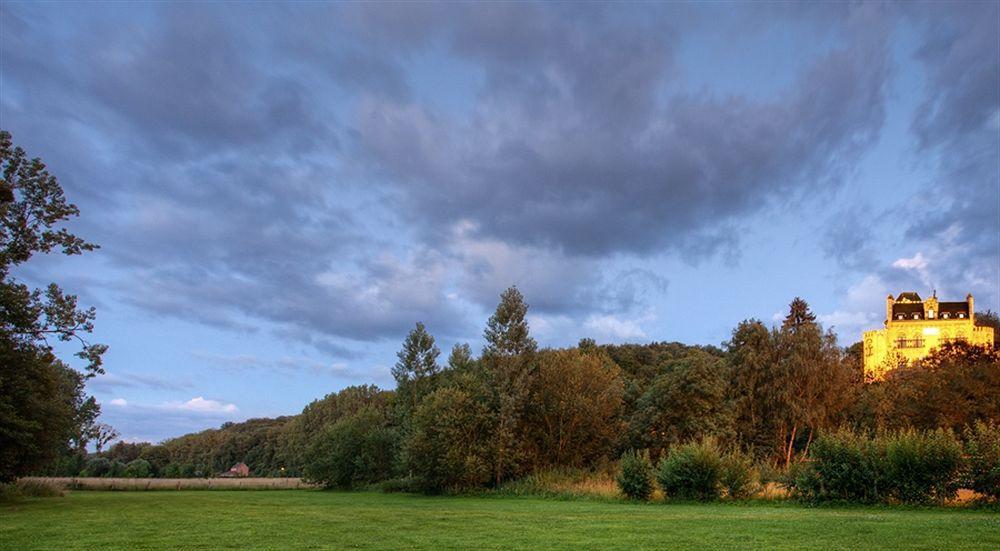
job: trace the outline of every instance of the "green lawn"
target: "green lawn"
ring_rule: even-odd
[[[641,504],[506,497],[426,497],[400,494],[340,493],[306,490],[283,491],[178,491],[122,492],[76,491],[63,498],[35,498],[0,506],[0,549],[31,549],[252,548],[275,549],[310,548],[600,548],[805,548],[828,549],[861,548],[961,548],[1000,549],[1000,515],[995,510],[832,507],[811,508],[785,503],[717,504]]]

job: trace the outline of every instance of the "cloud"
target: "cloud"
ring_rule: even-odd
[[[109,403],[114,406],[119,407],[126,407],[128,404],[127,400],[126,400],[122,398],[114,398],[116,399],[112,399]]]
[[[163,408],[169,410],[176,410],[195,413],[212,415],[223,414],[232,414],[238,411],[237,405],[230,403],[226,404],[218,401],[199,396],[184,402],[168,402],[163,404]]]
[[[183,379],[167,379],[147,374],[123,372],[113,372],[109,371],[102,375],[99,375],[88,382],[88,386],[97,389],[107,391],[123,388],[141,388],[155,390],[185,390],[191,388],[191,382]]]
[[[365,378],[369,373],[354,369],[344,362],[322,362],[307,358],[285,357],[270,359],[248,354],[238,355],[223,355],[196,351],[191,354],[195,358],[206,361],[234,373],[239,373],[249,369],[286,373],[301,371],[307,371],[317,375],[326,375],[345,378]]]

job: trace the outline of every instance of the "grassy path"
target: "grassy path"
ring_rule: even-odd
[[[989,510],[869,508],[808,508],[786,503],[716,504],[638,504],[500,497],[427,497],[395,494],[339,493],[308,490],[285,491],[197,491],[119,492],[76,491],[63,498],[32,499],[0,506],[0,549],[168,549],[443,548],[625,549],[734,548],[845,549],[849,548],[1000,549],[1000,513]]]

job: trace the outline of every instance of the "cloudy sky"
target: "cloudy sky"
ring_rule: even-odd
[[[480,347],[483,326],[502,289],[516,283],[530,303],[532,332],[545,346],[565,346],[587,336],[602,342],[676,341],[719,345],[740,320],[754,316],[770,323],[794,296],[803,296],[846,346],[882,322],[885,295],[907,290],[958,300],[973,292],[980,310],[1000,307],[1000,34],[997,2],[913,4],[687,4],[616,6],[561,4],[108,4],[4,2],[0,9],[0,123],[30,155],[42,157],[83,213],[72,229],[103,247],[87,257],[34,259],[19,275],[34,282],[57,281],[99,310],[96,341],[109,344],[105,375],[89,383],[110,422],[127,438],[155,440],[244,418],[297,413],[306,402],[351,384],[370,382],[392,387],[390,369],[400,342],[417,320],[425,322],[445,353],[457,341]]]

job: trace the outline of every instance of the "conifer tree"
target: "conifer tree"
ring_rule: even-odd
[[[430,391],[428,379],[441,371],[436,361],[441,352],[436,345],[434,338],[426,329],[422,322],[417,322],[415,328],[409,333],[404,341],[402,349],[397,353],[398,361],[391,371],[396,381],[401,405],[406,411],[410,411],[422,397]]]

